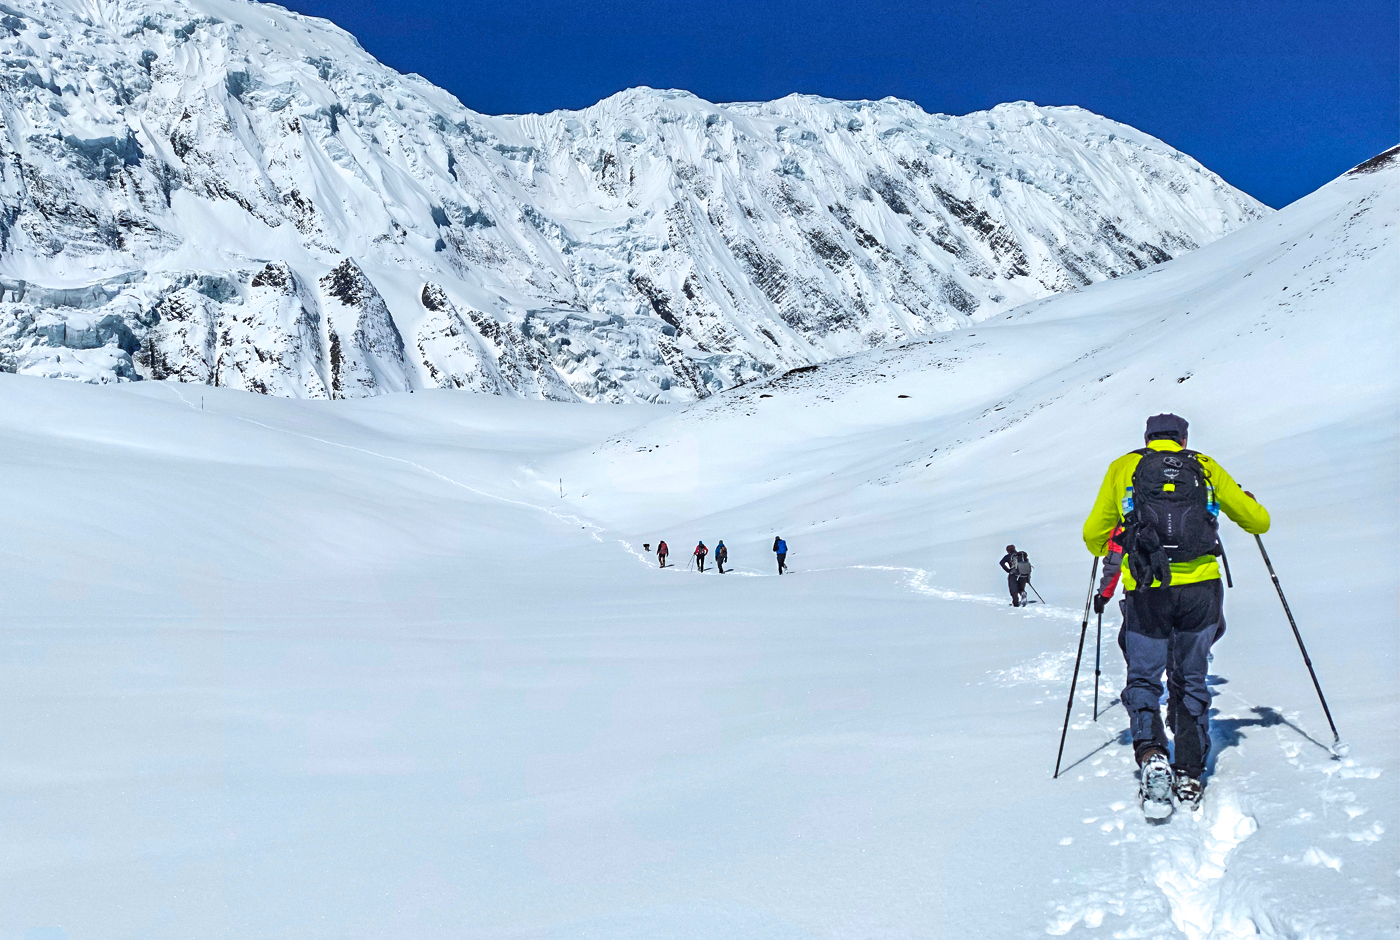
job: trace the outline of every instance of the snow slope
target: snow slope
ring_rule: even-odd
[[[493,118],[475,113],[419,77],[392,72],[331,23],[242,0],[13,0],[0,28],[0,369],[88,381],[169,378],[298,398],[356,397],[412,388],[458,388],[573,401],[684,401],[786,369],[959,326],[1043,296],[1140,269],[1208,243],[1269,211],[1189,158],[1144,133],[1079,109],[1016,103],[961,117],[928,114],[907,101],[841,102],[798,95],[767,103],[715,105],[683,92],[633,88],[581,111]]]
[[[348,402],[296,401],[166,383],[95,387],[0,375],[1,592],[4,596],[0,936],[593,937],[1397,937],[1397,572],[1376,557],[1400,535],[1396,233],[1400,169],[1394,156],[1179,260],[900,348],[870,352],[677,407],[599,407],[433,392]],[[1224,532],[1237,582],[1227,601],[1230,631],[1216,651],[1216,751],[1203,814],[1149,828],[1131,806],[1131,759],[1111,691],[1123,673],[1106,626],[1104,715],[1091,722],[1092,691],[1081,684],[1061,780],[1050,780],[1088,573],[1077,531],[1108,461],[1139,441],[1142,417],[1169,408],[1192,419],[1192,444],[1218,458],[1274,512],[1268,545],[1352,753],[1330,760],[1324,722],[1262,566],[1244,538]],[[640,547],[665,537],[680,558],[697,537],[731,546],[734,576],[657,570]],[[1012,611],[994,562],[1009,539],[1030,550],[1045,605]],[[793,576],[772,576],[772,535],[789,540]]]

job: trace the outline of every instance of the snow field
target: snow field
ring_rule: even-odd
[[[351,402],[298,402],[167,383],[97,388],[0,375],[0,466],[10,498],[0,503],[0,588],[6,612],[2,668],[0,935],[539,937],[1381,937],[1396,935],[1396,574],[1375,552],[1397,538],[1396,170],[1343,178],[1288,210],[1178,261],[909,347],[865,354],[677,408],[574,406],[435,392]],[[1078,531],[1108,460],[1140,441],[1142,418],[1164,409],[1192,419],[1192,444],[1218,459],[1274,513],[1268,546],[1352,754],[1331,760],[1325,723],[1257,552],[1226,522],[1236,586],[1227,597],[1228,634],[1216,649],[1213,771],[1201,813],[1151,827],[1135,808],[1114,615],[1106,616],[1100,720],[1092,722],[1092,627],[1060,780],[1050,780],[1089,573]],[[665,537],[681,564],[697,538],[729,545],[736,576],[657,569],[639,546]],[[1008,540],[1030,551],[1045,604],[1011,610],[995,562]],[[772,535],[788,539],[793,575],[775,577]]]

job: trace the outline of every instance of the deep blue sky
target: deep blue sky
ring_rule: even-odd
[[[399,71],[420,73],[479,112],[504,113],[583,107],[628,86],[684,88],[712,101],[773,99],[795,91],[846,99],[894,96],[911,99],[930,111],[963,113],[1020,98],[1044,104],[1077,104],[1149,132],[1193,156],[1235,185],[1276,207],[1292,201],[1400,140],[1400,4],[1393,0],[1310,2],[1121,0],[1099,3],[1041,0],[970,2],[723,0],[702,3],[632,0],[392,0],[282,0],[292,9],[329,18],[356,35],[367,50]]]

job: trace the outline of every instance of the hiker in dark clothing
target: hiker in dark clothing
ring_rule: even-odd
[[[708,548],[704,545],[703,541],[699,541],[694,551],[694,555],[697,566],[699,572],[703,573],[705,559],[708,554]]]
[[[778,566],[778,573],[782,575],[786,567],[785,562],[787,551],[786,542],[780,537],[776,537],[772,549],[776,555]]]
[[[1120,580],[1123,557],[1123,549],[1121,543],[1123,532],[1123,525],[1118,525],[1111,533],[1106,546],[1107,552],[1104,558],[1101,579],[1093,600],[1093,608],[1096,614],[1102,614],[1110,601]],[[1124,639],[1120,636],[1120,647],[1124,646]]]
[[[728,553],[727,548],[722,540],[717,545],[715,551],[715,558],[720,575],[724,573],[724,565],[728,559]]]
[[[1014,545],[1006,545],[1007,553],[999,563],[1008,576],[1008,589],[1010,593],[1012,605],[1016,607],[1022,606],[1026,603],[1025,596],[1031,573],[1031,566],[1026,552],[1017,550]]]
[[[659,566],[662,568],[666,567],[666,562],[668,554],[668,548],[667,544],[664,540],[659,542],[657,549],[657,555],[659,562]]]

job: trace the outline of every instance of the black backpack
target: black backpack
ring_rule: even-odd
[[[1208,477],[1195,451],[1161,451],[1145,448],[1135,452],[1142,456],[1133,474],[1133,509],[1125,520],[1125,550],[1144,559],[1161,551],[1169,562],[1186,562],[1201,556],[1218,554],[1218,519],[1210,512]]]

